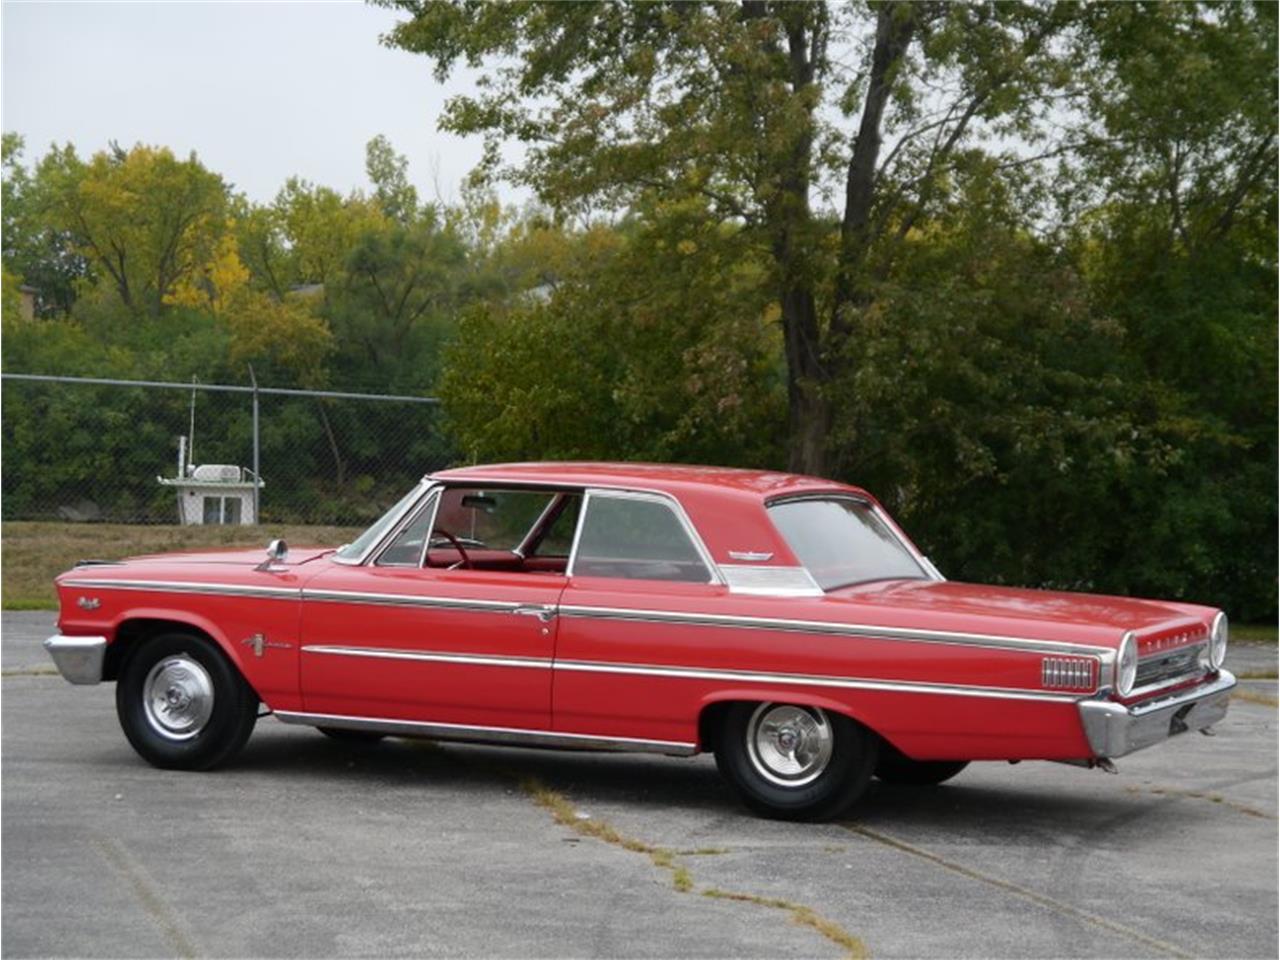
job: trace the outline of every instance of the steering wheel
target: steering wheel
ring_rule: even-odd
[[[449,566],[447,569],[451,570],[460,568],[467,569],[473,568],[469,557],[458,538],[448,531],[440,527],[436,527],[433,533],[447,539],[453,547],[458,552],[461,559],[456,563]]]

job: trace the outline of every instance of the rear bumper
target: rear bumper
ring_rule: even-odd
[[[101,682],[107,638],[99,636],[72,636],[54,635],[45,640],[43,644],[63,677],[72,684],[96,684]]]
[[[1128,707],[1111,701],[1085,700],[1078,704],[1085,733],[1094,757],[1103,758],[1116,758],[1155,744],[1177,734],[1192,730],[1204,730],[1226,715],[1231,691],[1237,684],[1235,675],[1222,669],[1216,679],[1191,689]]]

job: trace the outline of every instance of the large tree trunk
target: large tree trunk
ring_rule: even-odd
[[[825,390],[826,379],[820,357],[816,307],[811,289],[794,288],[783,293],[782,313],[788,374],[789,438],[788,469],[793,472],[822,476],[826,468],[827,437],[831,425],[830,406]]]
[[[779,156],[773,179],[777,189],[767,213],[773,232],[772,250],[778,274],[788,376],[788,468],[793,472],[822,475],[826,468],[827,435],[831,424],[812,271],[812,218],[809,200],[813,146],[812,100],[808,99],[818,62],[825,56],[826,18],[810,19],[809,12],[799,5],[785,9],[783,19],[787,43],[786,55],[792,94],[806,102],[806,121],[793,130],[790,144]]]
[[[868,255],[874,238],[871,228],[871,214],[874,201],[883,116],[895,75],[906,54],[914,32],[916,12],[910,4],[884,4],[879,10],[866,99],[847,170],[845,208],[841,226],[840,254],[827,348],[832,355],[842,355],[844,342],[852,331],[854,314],[869,305],[871,299],[866,271]]]

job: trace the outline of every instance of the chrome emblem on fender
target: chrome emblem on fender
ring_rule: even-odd
[[[241,644],[252,647],[255,657],[262,657],[266,648],[291,649],[293,645],[289,643],[277,642],[271,642],[266,639],[265,635],[261,633],[257,633],[243,640]]]
[[[99,608],[101,603],[100,599],[95,597],[90,597],[82,596],[77,599],[77,605],[82,609],[91,611]]]

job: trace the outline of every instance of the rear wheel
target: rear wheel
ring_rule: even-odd
[[[826,820],[843,812],[864,792],[876,764],[878,737],[852,719],[814,707],[772,702],[735,704],[727,711],[716,751],[717,765],[724,777],[736,788],[746,805],[763,816],[779,819]]]
[[[882,741],[875,776],[883,782],[898,785],[930,786],[940,784],[954,777],[968,766],[968,761],[918,761],[908,757],[886,742]]]
[[[117,712],[124,733],[135,750],[150,763],[161,768],[199,770],[212,768],[232,758],[244,745],[256,724],[258,697],[213,641],[193,634],[171,633],[148,638],[131,651],[121,668],[116,687]]]

